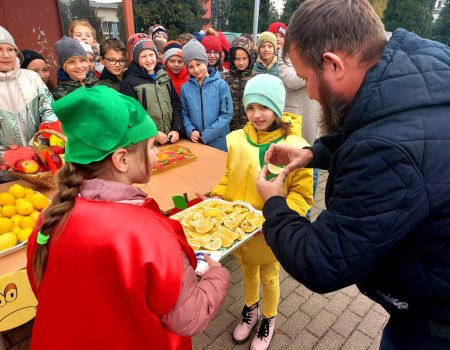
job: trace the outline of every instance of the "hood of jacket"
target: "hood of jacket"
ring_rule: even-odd
[[[244,126],[244,131],[251,141],[256,144],[264,144],[269,143],[274,141],[283,135],[283,131],[279,128],[271,131],[257,131],[251,122],[249,122]],[[284,112],[281,119],[284,122],[291,123],[290,133],[289,135],[301,136],[301,131],[302,117],[298,115],[291,113]]]
[[[250,76],[252,72],[255,60],[255,56],[252,48],[253,46],[248,38],[240,36],[233,41],[230,50],[230,61],[229,59],[230,70],[233,75],[244,76]],[[243,71],[238,70],[235,65],[234,62],[237,49],[242,49],[248,54],[249,58],[249,64],[247,68]]]
[[[121,80],[120,80],[114,75],[105,68],[102,71],[102,72],[99,79],[101,80],[106,79],[107,79],[113,82],[120,83],[121,83]]]
[[[203,85],[208,84],[216,80],[221,79],[221,75],[216,73],[219,73],[213,67],[209,66],[208,65],[207,69],[209,76],[206,76],[203,82]],[[191,75],[188,81],[194,84],[199,87],[199,84],[196,78],[192,76]]]
[[[141,67],[133,61],[129,66],[124,75],[124,79],[128,74],[132,74],[135,76],[144,79],[152,79],[148,73],[145,69]],[[156,75],[156,79],[157,79],[166,72],[162,65],[158,63],[157,63],[155,67],[154,71]]]
[[[359,91],[355,96],[351,107],[344,120],[341,132],[348,135],[353,131],[397,113],[417,108],[441,105],[450,105],[449,83],[450,79],[450,61],[449,48],[442,44],[421,38],[415,34],[402,29],[397,29],[394,33],[384,49],[379,63],[371,68],[367,73]]]

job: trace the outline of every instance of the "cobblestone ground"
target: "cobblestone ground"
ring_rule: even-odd
[[[286,349],[307,350],[311,349],[329,350],[340,349],[351,350],[378,349],[382,330],[389,317],[384,309],[360,293],[354,285],[334,292],[321,295],[313,292],[297,282],[282,269],[280,278],[281,286],[281,296],[276,323],[276,331],[270,347],[271,350]],[[193,350],[211,350],[248,349],[250,341],[241,345],[234,345],[231,338],[231,334],[240,317],[243,304],[243,291],[242,278],[238,262],[230,256],[223,263],[232,272],[232,285],[226,301],[219,314],[203,333],[193,338]],[[314,221],[325,207],[324,200],[324,194],[327,172],[320,172],[319,184],[311,217]]]
[[[276,332],[271,344],[270,350],[288,349],[297,350],[333,350],[337,349],[350,350],[378,350],[382,330],[389,317],[383,308],[360,293],[354,285],[335,292],[321,295],[313,292],[297,282],[282,269],[280,278],[281,286],[281,297],[276,324]],[[232,330],[238,321],[243,305],[243,290],[241,274],[237,261],[230,256],[223,263],[232,272],[232,286],[226,301],[219,314],[203,333],[193,338],[193,350],[212,350],[249,349],[249,342],[238,346],[233,344],[231,337]],[[29,349],[32,321],[13,330],[2,334],[4,348],[0,342],[0,349],[23,350]],[[326,178],[326,172],[320,172],[319,184],[311,217],[314,221],[325,207],[324,200],[324,193]]]

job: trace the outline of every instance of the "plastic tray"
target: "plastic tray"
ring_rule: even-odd
[[[261,232],[261,226],[255,230],[249,233],[246,233],[246,237],[241,240],[235,240],[231,246],[227,248],[222,247],[218,250],[213,251],[209,250],[195,250],[196,253],[205,253],[209,255],[214,261],[219,261],[230,254],[253,237],[255,235],[259,232]],[[220,199],[215,198],[211,198],[203,201],[178,213],[175,214],[170,217],[172,219],[178,220],[186,215],[191,211],[200,206],[205,206],[209,202],[217,202],[226,203],[232,205],[236,205],[238,204],[247,207],[248,209],[256,214],[262,215],[261,211],[257,210],[247,202],[237,201],[230,202]]]

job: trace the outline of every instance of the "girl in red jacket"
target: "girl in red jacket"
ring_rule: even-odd
[[[35,320],[31,345],[31,349],[192,349],[191,336],[202,331],[219,310],[229,288],[230,276],[227,270],[206,257],[209,269],[198,282],[195,274],[196,260],[194,253],[187,243],[180,224],[163,216],[154,201],[132,184],[147,182],[156,160],[155,136],[158,128],[137,101],[105,86],[92,88],[81,87],[52,105],[53,109],[60,119],[67,139],[65,158],[67,162],[58,174],[59,190],[40,222],[39,232],[35,231],[29,239],[27,271],[39,304]]]

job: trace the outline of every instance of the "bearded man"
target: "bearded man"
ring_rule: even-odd
[[[383,306],[391,314],[383,335],[380,349],[450,349],[450,47],[425,39],[403,29],[396,30],[388,42],[382,24],[367,0],[307,0],[294,14],[288,27],[285,48],[299,77],[306,79],[308,95],[319,102],[323,108],[322,127],[327,133],[307,149],[296,149],[273,144],[265,156],[265,162],[286,165],[285,171],[272,181],[266,181],[267,167],[263,168],[258,179],[258,189],[265,202],[263,210],[266,219],[263,230],[267,242],[287,272],[311,290],[321,293],[330,292],[356,283],[362,292]],[[329,170],[326,188],[326,208],[313,224],[287,207],[282,186],[287,174],[294,169],[307,166]]]

